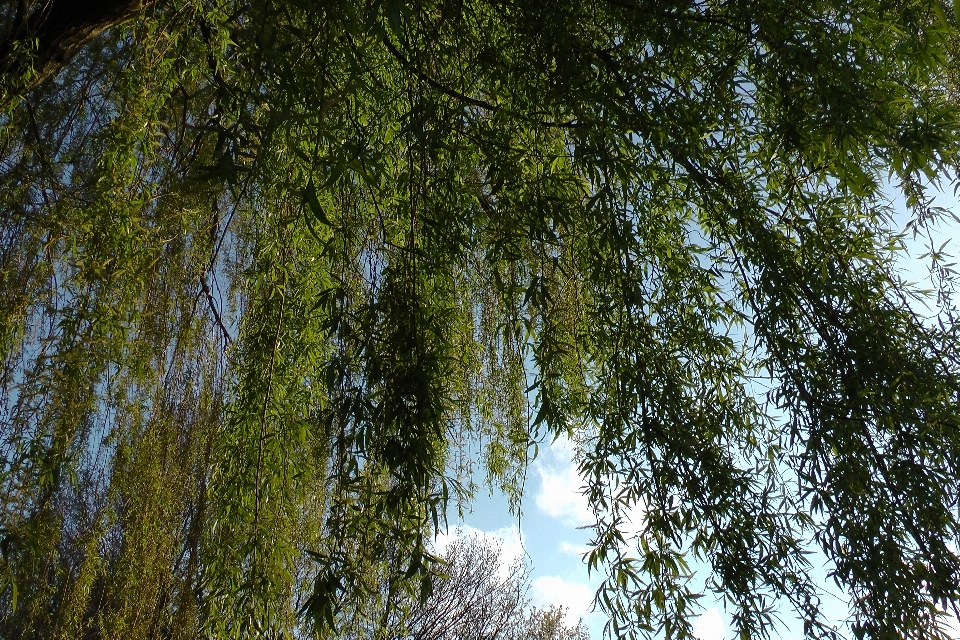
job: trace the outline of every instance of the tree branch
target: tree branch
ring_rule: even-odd
[[[60,71],[73,56],[89,42],[104,31],[129,19],[151,6],[158,4],[162,0],[49,0],[40,3],[27,17],[19,19],[13,31],[0,43],[0,78],[4,101],[9,100],[15,93],[30,90]]]
[[[483,100],[469,97],[439,82],[421,70],[403,55],[385,35],[383,42],[391,54],[406,68],[410,70],[431,87],[447,96],[476,107],[489,111],[507,111],[502,107]],[[577,121],[557,122],[540,120],[525,114],[515,114],[533,124],[554,128],[576,128],[581,125]]]

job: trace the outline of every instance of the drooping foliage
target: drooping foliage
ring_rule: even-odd
[[[957,165],[956,16],[953,7],[933,0],[715,1],[365,0],[176,0],[108,3],[116,16],[73,29],[69,49],[38,26],[63,2],[4,3],[0,139],[0,341],[3,351],[0,577],[4,638],[230,638],[333,633],[344,612],[389,582],[384,608],[403,593],[429,593],[435,563],[426,543],[452,509],[469,501],[475,461],[518,505],[529,456],[551,436],[571,436],[597,519],[588,565],[608,576],[598,596],[614,634],[686,637],[698,606],[692,563],[706,568],[706,588],[724,596],[741,638],[775,635],[776,607],[800,614],[810,637],[939,638],[960,598],[958,495],[960,488],[960,348],[949,298],[954,278],[941,248],[931,253],[936,296],[924,297],[899,277],[894,260],[902,241],[888,194],[902,194],[916,232],[936,228],[927,182],[951,185]],[[835,630],[824,617],[806,553],[821,549],[850,603],[850,624]],[[643,513],[635,534],[623,520]]]

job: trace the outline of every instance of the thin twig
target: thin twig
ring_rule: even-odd
[[[205,278],[201,278],[200,283],[202,290],[206,297],[211,311],[222,333],[228,344],[233,344],[233,339],[220,314],[216,307],[216,304]]]

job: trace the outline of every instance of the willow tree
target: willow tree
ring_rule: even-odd
[[[944,213],[931,206],[929,185],[954,185],[959,143],[955,9],[937,0],[614,0],[537,2],[528,0],[179,0],[83,2],[25,0],[1,4],[0,339],[2,346],[1,635],[24,638],[220,638],[322,635],[387,580],[384,611],[411,592],[428,596],[436,563],[427,543],[449,512],[470,502],[474,463],[518,504],[527,463],[539,444],[563,433],[573,439],[596,522],[588,566],[608,576],[598,596],[613,635],[687,637],[700,589],[723,596],[741,638],[776,636],[775,617],[800,615],[808,637],[937,638],[960,601],[958,499],[960,476],[960,345],[950,301],[955,279],[940,243],[931,250],[933,294],[902,281],[895,262],[904,229],[888,199],[898,193],[908,206],[908,232],[930,233]],[[851,607],[847,625],[826,619],[807,555],[821,551]],[[640,531],[623,523],[642,512]]]

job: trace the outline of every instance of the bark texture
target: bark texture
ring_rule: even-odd
[[[15,92],[29,90],[56,73],[81,49],[90,41],[105,30],[129,19],[150,6],[157,4],[160,0],[42,0],[29,9],[22,1],[12,29],[0,44],[0,75],[6,100]],[[33,73],[28,75],[32,66]]]

